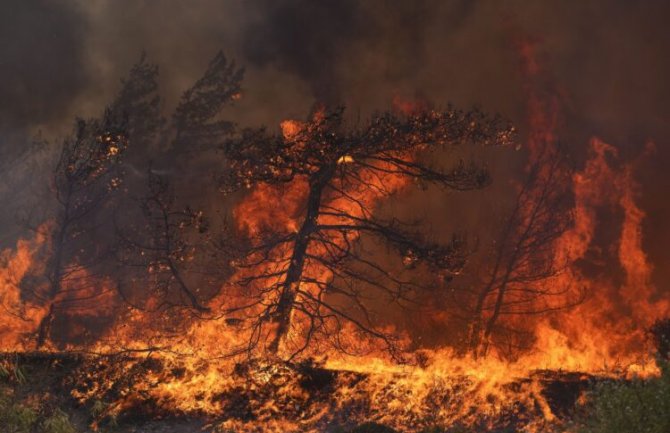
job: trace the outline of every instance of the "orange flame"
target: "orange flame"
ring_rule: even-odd
[[[573,192],[572,225],[552,246],[556,261],[565,265],[561,272],[533,284],[566,290],[563,301],[569,302],[576,290],[586,292],[585,300],[576,307],[541,316],[506,320],[533,333],[533,349],[520,353],[511,361],[493,353],[482,360],[460,355],[453,347],[411,352],[409,365],[394,364],[384,354],[347,327],[340,339],[350,346],[366,346],[368,356],[355,357],[319,346],[318,351],[307,352],[327,368],[341,372],[332,388],[333,399],[292,420],[280,413],[281,402],[294,401],[307,406],[311,398],[282,365],[267,363],[250,371],[245,383],[232,375],[236,358],[217,360],[249,336],[224,319],[196,320],[189,316],[167,317],[163,314],[128,310],[93,348],[108,353],[120,349],[170,348],[158,355],[169,365],[185,369],[180,376],[166,377],[163,371],[149,371],[135,391],[119,399],[114,412],[135,404],[138,395],[147,395],[164,406],[186,413],[217,415],[225,409],[223,395],[237,394],[243,385],[255,391],[279,376],[289,376],[270,401],[263,403],[258,419],[227,419],[222,427],[239,431],[318,431],[334,412],[346,413],[354,420],[372,419],[402,430],[420,425],[475,424],[483,414],[500,414],[520,403],[541,410],[541,423],[557,421],[536,378],[539,369],[580,371],[585,373],[654,375],[659,371],[644,343],[646,329],[657,319],[670,313],[670,300],[652,284],[652,266],[643,249],[642,224],[646,213],[638,206],[634,164],[619,161],[617,149],[597,138],[590,140],[588,161],[563,186]],[[43,229],[31,240],[19,240],[15,249],[0,253],[0,346],[5,350],[26,350],[26,335],[33,333],[48,308],[26,296],[19,288],[26,275],[45,273],[38,254],[49,243]],[[284,185],[257,185],[233,210],[237,230],[252,239],[264,233],[287,234],[298,231],[308,190],[307,179],[297,178]],[[532,82],[543,77],[533,44],[521,42],[518,46],[524,72],[530,83],[527,88],[530,130],[527,143],[529,166],[548,153],[558,153],[556,132],[560,123],[559,96],[538,93]],[[359,182],[335,184],[347,194],[329,194],[324,200],[328,208],[341,209],[355,217],[362,217],[382,200],[407,188],[408,178],[359,168]],[[279,247],[271,258],[276,262],[238,270],[211,305],[216,312],[236,306],[243,294],[233,286],[236,281],[290,260],[289,251]],[[73,285],[68,288],[92,295],[91,302],[83,304],[87,314],[96,315],[118,305],[111,281],[102,280],[95,291]],[[292,120],[281,123],[282,132],[287,140],[297,140],[307,124]],[[73,393],[75,397],[85,401],[113,387],[110,380]],[[327,283],[334,276],[312,261],[305,270],[306,277]],[[305,325],[298,316],[288,340],[300,340]],[[409,114],[423,105],[395,100],[397,108]],[[358,239],[335,233],[330,241],[340,246]],[[332,224],[344,222],[336,215],[322,215],[319,222]],[[337,162],[347,169],[357,161],[345,155]],[[309,253],[314,256],[326,253],[313,244]],[[518,386],[509,387],[520,378],[528,379]],[[411,160],[414,154],[403,154],[396,157]],[[609,227],[608,233],[599,233],[603,224]]]
[[[43,267],[36,257],[44,247],[47,239],[45,233],[47,225],[43,225],[35,231],[35,237],[29,240],[21,239],[17,241],[16,250],[6,249],[0,253],[0,347],[4,350],[25,350],[29,345],[29,341],[39,322],[46,313],[46,309],[24,299],[20,286],[22,280],[32,272],[39,274],[44,271]]]

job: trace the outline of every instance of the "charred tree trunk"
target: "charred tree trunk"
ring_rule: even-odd
[[[51,265],[49,280],[50,285],[48,295],[49,308],[47,313],[41,320],[38,326],[36,348],[41,349],[50,337],[52,324],[55,318],[55,302],[56,298],[62,289],[63,271],[63,257],[67,234],[70,222],[70,212],[71,190],[68,190],[67,194],[63,203],[63,216],[61,220],[60,226],[53,242],[53,257]]]
[[[487,337],[483,334],[490,335],[490,331],[495,321],[488,320],[484,327],[484,311],[486,300],[490,294],[496,290],[498,279],[498,275],[503,264],[507,244],[514,228],[513,226],[518,209],[518,204],[512,215],[508,220],[503,233],[503,238],[496,252],[496,261],[487,284],[478,295],[473,316],[473,321],[470,326],[468,340],[468,348],[475,358],[480,355],[484,355],[486,350],[481,350],[485,340]],[[499,288],[497,303],[501,303],[505,292]]]
[[[162,208],[162,229],[165,239],[165,255],[168,266],[172,275],[176,280],[182,294],[186,296],[191,306],[196,310],[203,313],[211,311],[210,309],[202,305],[196,296],[183,279],[179,270],[170,256],[173,250],[172,242],[172,237],[170,231],[169,210],[165,208]]]
[[[437,152],[459,143],[507,144],[513,142],[514,130],[476,110],[469,111],[451,110],[444,112],[423,108],[406,113],[392,111],[376,114],[363,127],[347,127],[342,108],[315,110],[308,122],[292,121],[282,125],[281,132],[268,134],[266,130],[245,129],[224,144],[224,151],[230,166],[222,178],[224,191],[233,192],[256,186],[299,185],[301,193],[306,178],[310,189],[299,197],[300,210],[305,209],[297,230],[288,234],[280,225],[278,233],[272,235],[271,224],[262,224],[259,230],[245,230],[250,238],[238,267],[245,270],[237,282],[241,290],[255,298],[250,305],[239,307],[252,317],[250,340],[238,350],[248,351],[259,347],[269,353],[297,349],[294,356],[306,349],[313,340],[327,341],[344,352],[357,349],[354,344],[338,339],[339,332],[347,323],[362,333],[380,341],[394,358],[400,360],[397,335],[380,329],[370,305],[364,301],[366,289],[377,290],[392,303],[402,307],[414,301],[418,290],[432,290],[436,284],[406,278],[403,271],[389,268],[354,245],[364,232],[392,249],[406,265],[421,262],[421,267],[454,275],[464,267],[466,253],[462,240],[455,237],[448,245],[430,240],[423,231],[394,217],[384,218],[374,216],[376,203],[389,198],[403,187],[397,180],[414,181],[418,184],[433,184],[460,191],[482,188],[490,183],[489,171],[462,161],[449,168],[428,161],[428,152]],[[299,320],[305,344],[301,347],[288,337]],[[254,275],[253,269],[265,263],[273,265]],[[327,203],[321,195],[328,192]],[[320,270],[312,276],[311,269]]]
[[[54,306],[52,302],[47,313],[47,314],[43,317],[38,326],[37,338],[36,345],[37,350],[41,349],[46,343],[48,339],[51,332],[51,329],[55,314],[54,313]]]
[[[551,277],[556,270],[551,258],[542,258],[543,248],[549,247],[552,243],[564,230],[560,220],[560,196],[552,196],[552,192],[556,189],[556,174],[559,169],[559,160],[549,161],[548,172],[533,172],[519,194],[513,211],[505,225],[501,240],[495,252],[496,260],[487,283],[478,295],[468,341],[469,351],[476,357],[486,355],[494,331],[501,316],[505,314],[504,307],[509,304],[508,293],[520,284],[531,283]],[[533,270],[523,270],[523,263],[533,256],[540,261]],[[529,285],[525,290],[539,297],[549,295],[552,293]],[[491,307],[491,313],[485,318],[486,298],[495,293],[495,301]],[[534,170],[540,170],[543,166],[539,163]],[[552,214],[548,219],[547,214]]]
[[[294,242],[289,265],[284,282],[281,285],[281,290],[278,302],[273,317],[277,324],[275,334],[269,348],[270,352],[274,354],[278,352],[281,342],[290,330],[292,312],[298,292],[300,282],[303,274],[307,250],[310,242],[310,237],[316,228],[321,206],[323,191],[335,172],[336,165],[324,167],[312,175],[309,182],[309,193],[305,218],[300,229],[297,234]]]

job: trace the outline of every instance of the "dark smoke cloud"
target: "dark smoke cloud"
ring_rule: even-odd
[[[349,72],[368,76],[365,50],[383,60],[382,64],[384,79],[401,81],[414,79],[426,56],[426,35],[433,25],[433,13],[443,2],[432,1],[404,2],[391,2],[384,0],[361,2],[350,0],[331,0],[316,2],[306,0],[294,1],[255,0],[253,4],[252,13],[246,12],[249,24],[242,31],[243,53],[251,64],[261,67],[273,64],[279,69],[296,75],[309,84],[316,99],[325,103],[340,103]],[[469,2],[453,2],[454,13],[443,24],[450,25],[467,15]]]
[[[665,53],[670,45],[670,33],[662,26],[667,10],[666,2],[640,2],[592,0],[573,2],[509,2],[420,0],[415,2],[367,1],[250,0],[242,3],[211,0],[144,2],[125,0],[89,2],[7,1],[0,6],[2,25],[2,123],[14,127],[61,120],[72,114],[69,105],[76,102],[83,111],[101,107],[118,88],[118,81],[144,49],[161,67],[162,87],[171,102],[196,78],[219,48],[249,69],[245,87],[257,110],[282,110],[295,102],[304,107],[315,100],[334,100],[351,105],[353,109],[379,107],[389,102],[394,94],[422,95],[438,103],[480,104],[521,121],[523,98],[517,63],[510,45],[510,26],[537,38],[547,54],[543,60],[565,92],[568,106],[581,123],[579,128],[618,136],[621,141],[655,132],[669,117],[667,76],[670,69]],[[252,121],[253,111],[242,104],[242,109]]]
[[[45,197],[39,195],[45,190],[46,179],[39,177],[46,172],[48,154],[47,150],[35,151],[32,145],[33,137],[37,130],[52,124],[63,125],[65,112],[69,114],[78,97],[89,89],[86,60],[84,54],[84,42],[88,29],[82,14],[70,4],[59,1],[39,0],[7,0],[0,2],[0,179],[0,202],[2,206],[0,213],[0,248],[11,244],[24,228],[17,224],[20,214],[34,207],[35,203]]]
[[[88,29],[81,13],[76,9],[60,1],[37,0],[32,1],[18,0],[7,0],[0,3],[0,131],[7,134],[19,132],[27,128],[61,119],[62,113],[66,112],[77,96],[88,87],[83,45]]]
[[[423,97],[441,106],[449,100],[464,107],[479,104],[489,111],[499,112],[524,127],[523,79],[510,39],[513,31],[538,39],[543,63],[563,95],[566,124],[560,134],[577,159],[583,155],[589,137],[596,134],[620,147],[626,159],[638,155],[648,138],[657,141],[658,153],[641,171],[644,208],[649,211],[647,240],[661,280],[670,278],[670,255],[664,251],[670,242],[670,205],[665,196],[670,188],[670,176],[664,175],[670,159],[670,33],[665,22],[670,14],[670,3],[663,1],[591,0],[569,1],[416,0],[411,2],[335,0],[251,0],[240,2],[213,0],[168,0],[149,2],[131,0],[69,1],[10,1],[0,3],[0,127],[6,134],[45,125],[56,131],[68,130],[73,113],[96,115],[117,90],[119,81],[144,49],[161,68],[161,87],[167,109],[174,104],[181,92],[195,80],[219,48],[247,69],[243,99],[229,112],[232,119],[246,125],[275,124],[279,119],[304,116],[315,101],[346,103],[352,116],[389,106],[394,96]],[[448,204],[429,203],[426,212],[448,212]]]
[[[254,8],[261,12],[252,15],[248,26],[243,30],[243,49],[250,62],[261,67],[273,64],[280,69],[291,72],[312,85],[315,96],[325,102],[335,102],[339,95],[338,82],[336,78],[336,68],[346,53],[346,48],[355,40],[363,36],[365,32],[364,22],[371,24],[370,17],[363,14],[358,2],[351,0],[328,0],[319,2],[305,1],[290,2],[286,1],[261,0],[255,2]]]

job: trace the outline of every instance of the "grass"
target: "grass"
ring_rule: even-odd
[[[661,371],[661,377],[644,380],[639,378],[631,381],[613,381],[599,384],[591,391],[590,402],[586,408],[586,416],[578,417],[577,422],[580,426],[579,433],[670,433],[670,317],[656,322],[649,331],[657,350],[657,361]]]
[[[662,377],[644,380],[640,378],[625,382],[615,381],[601,383],[595,386],[591,393],[586,415],[579,421],[580,426],[579,433],[666,433],[670,432],[670,363],[666,361],[660,361],[662,368]]]
[[[30,408],[12,403],[10,399],[4,396],[0,398],[0,425],[3,426],[3,432],[10,433],[30,433],[38,421],[38,416],[37,412]]]
[[[37,403],[30,403],[23,401],[17,396],[21,390],[27,387],[30,377],[24,368],[16,361],[0,363],[0,427],[2,433],[78,433],[65,412],[57,408],[52,410]]]
[[[67,414],[59,409],[53,411],[47,415],[42,415],[39,410],[17,402],[12,397],[11,393],[6,388],[1,390],[0,401],[0,426],[2,426],[2,433],[32,433],[36,432],[45,433],[77,433],[77,431],[71,423]]]

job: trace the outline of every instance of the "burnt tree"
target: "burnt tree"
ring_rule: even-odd
[[[157,132],[160,123],[157,117],[159,101],[155,93],[157,69],[142,56],[141,60],[132,68],[128,78],[122,81],[121,91],[99,119],[77,120],[73,134],[64,140],[57,163],[53,171],[52,186],[57,206],[51,228],[51,246],[48,268],[48,288],[35,294],[39,302],[48,305],[46,314],[39,324],[36,339],[37,348],[41,347],[50,339],[52,324],[58,313],[66,311],[83,302],[88,302],[103,295],[96,269],[110,254],[112,243],[107,234],[111,205],[121,189],[124,177],[122,158],[130,144],[136,142],[141,143]]]
[[[213,274],[212,270],[216,269],[214,249],[210,247],[209,224],[202,211],[195,210],[188,206],[177,207],[174,191],[165,179],[149,170],[147,194],[139,200],[142,218],[131,227],[124,228],[117,225],[116,233],[119,238],[119,245],[116,252],[118,261],[122,266],[119,282],[119,290],[124,299],[135,308],[146,310],[151,303],[151,309],[155,311],[176,307],[187,307],[201,313],[210,312],[205,302],[216,293],[216,287],[221,285],[222,275]],[[139,294],[143,301],[141,305],[137,299]]]
[[[571,183],[570,172],[566,167],[564,159],[556,149],[546,148],[527,167],[525,179],[520,186],[511,211],[502,224],[491,250],[491,254],[481,284],[474,290],[474,306],[470,314],[470,322],[466,346],[475,357],[486,355],[496,335],[520,334],[521,330],[511,328],[502,319],[531,315],[543,314],[566,308],[581,302],[582,296],[573,296],[570,286],[552,279],[567,269],[565,259],[556,255],[556,244],[572,223],[570,187]]]
[[[243,68],[237,68],[234,62],[228,61],[223,53],[219,51],[210,62],[202,77],[197,80],[192,87],[184,92],[177,107],[172,115],[172,119],[174,136],[173,143],[175,147],[187,149],[191,151],[198,151],[220,145],[222,139],[231,134],[234,129],[234,123],[221,118],[221,112],[225,105],[240,98],[241,86],[244,73]]]
[[[458,237],[446,244],[433,243],[417,227],[392,218],[379,218],[374,215],[375,203],[396,193],[407,183],[433,183],[448,189],[463,191],[484,187],[490,182],[487,171],[474,165],[461,162],[448,169],[429,161],[439,161],[435,153],[446,145],[463,143],[500,144],[510,141],[513,130],[475,110],[466,112],[450,109],[443,111],[424,109],[408,114],[388,112],[377,115],[363,126],[349,129],[343,121],[343,110],[316,113],[308,123],[284,123],[283,134],[269,134],[264,130],[246,130],[238,137],[226,143],[224,151],[231,168],[223,184],[232,191],[241,188],[294,188],[298,190],[300,214],[297,229],[284,231],[262,230],[253,234],[245,255],[236,263],[241,275],[237,282],[250,300],[244,318],[250,329],[249,350],[264,342],[266,349],[276,355],[284,345],[291,357],[301,353],[316,339],[325,340],[344,350],[339,333],[346,326],[352,326],[359,332],[382,342],[385,348],[395,354],[394,337],[378,328],[370,309],[365,303],[365,288],[379,290],[395,303],[411,302],[412,293],[421,288],[419,283],[400,277],[388,266],[364,253],[359,239],[363,236],[375,239],[399,253],[401,266],[412,267],[421,264],[449,273],[461,269],[465,260],[464,241]],[[300,334],[300,342],[285,342],[292,331]],[[281,203],[267,203],[275,207]]]
[[[49,286],[44,300],[49,306],[48,311],[38,326],[37,346],[41,348],[48,339],[57,308],[80,299],[78,295],[64,299],[65,293],[75,291],[86,292],[85,288],[81,286],[74,288],[66,284],[74,278],[81,277],[81,271],[89,268],[95,264],[104,253],[91,245],[89,249],[80,242],[80,237],[90,233],[95,216],[121,183],[121,173],[117,170],[119,166],[118,161],[127,144],[127,139],[123,128],[117,128],[105,122],[79,120],[74,137],[65,141],[54,176],[56,197],[59,207],[54,225],[51,242],[52,253],[49,264]]]
[[[218,145],[231,135],[235,124],[222,118],[222,110],[240,97],[243,71],[219,51],[209,63],[201,78],[185,91],[161,135],[164,142],[160,157],[147,163],[153,168],[147,169],[135,191],[147,191],[134,199],[135,203],[121,215],[115,215],[115,231],[119,244],[115,254],[121,267],[117,281],[122,297],[136,308],[156,311],[184,306],[202,315],[211,311],[206,304],[227,277],[226,267],[220,265],[220,250],[213,247],[217,237],[211,233],[203,210],[196,210],[179,198],[178,186],[186,187],[190,200],[206,194],[193,185],[201,182],[214,158],[209,157],[211,152],[218,151]],[[133,211],[138,209],[142,212],[137,218]]]

